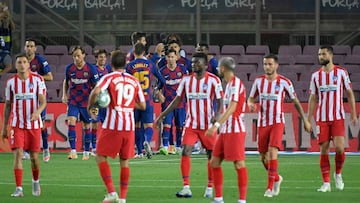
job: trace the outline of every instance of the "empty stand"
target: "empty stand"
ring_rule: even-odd
[[[256,65],[258,67],[262,67],[262,58],[263,60],[262,56],[258,55],[242,55],[238,57],[238,64],[247,64]]]
[[[51,68],[52,64],[53,65],[57,66],[59,63],[59,56],[57,55],[44,55],[45,58],[48,62]]]
[[[195,54],[195,46],[193,45],[182,45],[181,48],[182,49],[185,51],[187,56],[192,56],[193,54],[194,52]]]
[[[312,65],[318,64],[318,59],[317,55],[297,55],[293,58],[295,58],[295,62],[294,64]]]
[[[121,45],[117,48],[120,49],[123,53],[127,53],[132,49],[132,45]],[[153,53],[154,51],[151,47],[153,46],[150,46],[149,51]]]
[[[209,45],[209,54],[218,55],[220,55],[220,47],[217,45]]]
[[[245,49],[243,45],[224,45],[223,47],[222,45],[221,54],[224,55],[245,55]]]
[[[352,50],[352,55],[360,55],[360,45],[355,45]]]
[[[96,64],[96,59],[94,55],[86,55],[85,60],[86,61],[91,64]]]
[[[246,54],[249,55],[262,55],[262,56],[266,55],[270,53],[269,47],[266,45],[250,45],[248,46],[247,46],[246,50]]]
[[[63,55],[61,56],[60,56],[59,60],[59,64],[70,64],[74,62],[74,60],[72,56],[73,55]]]
[[[344,60],[345,56],[343,55],[333,55],[333,63],[337,65],[343,64],[344,62]]]
[[[278,50],[278,55],[294,55],[292,56],[301,55],[302,53],[302,49],[300,45],[280,45],[279,49]]]
[[[36,45],[36,53],[41,54],[39,55],[44,55],[44,49],[42,45]]]
[[[316,55],[317,57],[318,53],[320,46],[314,45],[305,45],[303,50],[303,54],[306,55]]]
[[[83,46],[83,48],[86,54],[93,54],[92,47],[88,45],[84,45],[86,46]],[[69,47],[69,53],[71,56],[73,48],[76,46],[79,46],[77,45],[73,45]]]
[[[345,56],[344,60],[344,64],[356,65],[360,65],[360,55],[348,55],[346,56]]]
[[[278,62],[280,66],[283,65],[293,65],[295,62],[295,60],[293,56],[289,55],[278,55]]]
[[[66,45],[50,45],[46,46],[44,53],[46,55],[67,55],[68,53],[68,49]]]
[[[333,47],[333,54],[336,55],[350,55],[351,53],[351,47],[348,45],[335,45],[331,46]]]

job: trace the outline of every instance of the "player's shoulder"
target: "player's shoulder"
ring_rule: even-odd
[[[46,61],[46,58],[43,56],[39,54],[35,54],[35,57],[37,60],[43,62],[41,61]]]
[[[278,76],[281,82],[285,82],[289,84],[291,83],[291,80],[285,76],[280,74]]]
[[[38,80],[42,81],[45,79],[43,79],[42,75],[38,74],[40,73],[34,72],[32,72],[30,73],[33,78]]]

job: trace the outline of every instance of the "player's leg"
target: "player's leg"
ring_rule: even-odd
[[[96,155],[96,146],[97,136],[98,122],[95,122],[91,123],[91,142],[92,148],[91,155],[94,156]]]
[[[168,155],[169,147],[169,138],[171,134],[171,126],[173,118],[174,113],[172,112],[171,112],[167,115],[166,115],[163,121],[163,125],[162,142],[163,146],[159,151],[161,154]]]
[[[216,142],[212,156],[210,162],[210,164],[213,170],[213,183],[215,191],[215,195],[214,202],[219,202],[219,203],[223,202],[223,174],[221,164],[223,160],[224,156],[224,135],[219,135],[219,136]]]
[[[330,182],[330,163],[329,158],[330,138],[330,129],[327,122],[317,122],[317,127],[318,131],[317,132],[318,142],[320,146],[320,168],[322,176],[323,182],[322,186],[316,191],[320,192],[329,192],[331,191]]]
[[[190,189],[190,177],[191,161],[190,157],[194,143],[196,142],[198,138],[196,132],[195,133],[193,129],[185,128],[184,132],[184,136],[182,146],[182,153],[180,165],[182,178],[183,180],[183,189],[175,194],[178,197],[183,197],[188,198],[192,197],[192,193]]]
[[[92,137],[91,133],[90,124],[91,126],[90,122],[84,122],[83,120],[82,124],[83,128],[84,135],[85,133],[84,145],[84,149],[83,156],[82,160],[86,160],[85,161],[89,159],[90,153],[91,135]]]
[[[15,149],[14,150],[14,175],[16,187],[15,192],[10,195],[13,197],[22,197],[23,195],[22,181],[23,171],[22,159],[23,155],[23,150],[26,145],[27,145],[27,140],[26,142],[25,137],[24,130],[16,128],[12,128],[14,129],[11,129],[11,133],[13,133],[14,137],[13,143],[11,143],[11,148]]]
[[[68,159],[77,159],[76,146],[76,127],[77,118],[79,114],[79,108],[73,105],[69,104],[68,107],[68,111],[67,116],[68,116],[67,120],[68,126],[68,138],[71,150],[68,156]]]
[[[39,180],[40,168],[40,162],[38,156],[38,155],[41,150],[40,145],[40,141],[41,129],[35,129],[31,130],[26,130],[26,137],[30,140],[26,143],[30,143],[28,148],[30,151],[31,162],[32,176],[32,194],[35,196],[40,196],[41,192],[40,184]]]
[[[149,105],[147,104],[146,110],[145,110],[143,115],[141,115],[141,121],[143,122],[144,130],[145,141],[144,142],[144,150],[145,148],[147,158],[149,159],[152,157],[151,140],[152,142],[153,132],[153,127],[154,117],[153,119],[154,112],[154,108],[150,103]]]
[[[343,191],[344,185],[341,172],[342,172],[343,165],[345,161],[345,157],[344,146],[345,140],[344,135],[345,137],[345,131],[344,122],[345,121],[342,120],[338,121],[334,121],[331,127],[332,136],[336,154],[335,155],[335,170],[334,177],[336,185],[336,188]]]
[[[185,108],[177,108],[179,109],[175,109],[175,117],[176,135],[176,150],[178,153],[181,152],[182,137],[183,133],[183,129],[186,117],[186,112]]]
[[[108,155],[109,157],[115,158],[119,151],[119,149],[121,145],[121,138],[115,132],[115,131],[110,130],[106,130],[104,129],[98,139],[97,148],[97,153],[95,159],[96,160],[100,175],[103,181],[106,188],[107,192],[103,201],[104,202],[113,202],[118,201],[118,195],[115,189],[113,182],[111,170],[107,160]],[[130,146],[133,147],[134,145]]]
[[[142,150],[143,150],[144,135],[144,131],[140,118],[141,110],[134,109],[135,129],[135,143],[137,151],[135,157],[136,158],[142,158],[143,156]]]
[[[46,121],[46,109],[45,109],[41,112],[41,116],[43,123],[43,128],[41,130],[42,143],[43,149],[43,161],[45,162],[49,162],[50,160],[50,154],[48,142],[48,137],[47,128],[45,124],[46,124],[45,119]]]

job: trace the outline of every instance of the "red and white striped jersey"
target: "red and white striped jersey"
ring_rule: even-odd
[[[343,92],[344,88],[348,90],[352,89],[352,85],[347,71],[343,68],[339,66],[334,66],[333,70],[329,72],[325,72],[322,68],[312,74],[310,85],[310,94],[314,94],[318,96],[318,106],[316,116],[316,121],[331,121],[345,119],[345,115],[343,101]]]
[[[7,80],[5,94],[6,100],[12,102],[12,110],[11,114],[12,118],[10,121],[10,126],[24,129],[38,129],[43,127],[41,116],[35,121],[31,121],[31,116],[39,107],[39,95],[46,95],[46,88],[44,80],[41,75],[30,71],[29,77],[25,80],[21,80],[17,74],[11,77]]]
[[[232,78],[232,79],[226,86],[223,103],[224,101],[224,110],[225,112],[229,105],[232,101],[237,102],[236,110],[235,111],[223,124],[221,128],[221,132],[224,133],[236,133],[245,132],[245,127],[243,119],[244,115],[246,98],[246,92],[245,87],[243,83],[239,78],[235,77]]]
[[[129,74],[124,72],[116,72],[109,73],[103,76],[99,81],[96,86],[100,88],[102,92],[107,90],[110,95],[111,100],[109,105],[107,108],[106,116],[102,126],[102,128],[106,129],[122,131],[135,131],[134,107],[136,102],[145,102],[144,95],[140,84],[136,78]]]
[[[212,73],[206,72],[204,77],[197,81],[195,73],[183,77],[178,87],[177,92],[177,96],[186,97],[187,101],[187,114],[185,123],[185,127],[190,127],[193,129],[199,129],[204,130],[211,126],[211,119],[215,114],[213,106],[215,99],[222,99],[223,95],[223,92],[220,79]]]
[[[259,102],[260,107],[258,121],[258,127],[263,127],[270,126],[277,123],[285,123],[284,116],[284,99],[286,94],[291,100],[296,99],[296,94],[293,85],[291,81],[282,75],[278,75],[276,79],[270,82],[266,77],[266,75],[262,75],[257,77],[254,82],[249,96],[254,98],[259,96]]]

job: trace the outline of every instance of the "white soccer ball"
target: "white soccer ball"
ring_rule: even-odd
[[[109,94],[108,91],[101,91],[99,95],[98,96],[97,101],[97,105],[101,108],[106,108],[109,104],[111,99]]]

